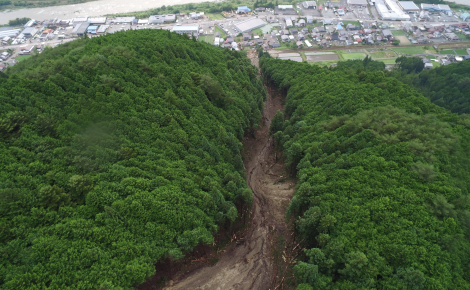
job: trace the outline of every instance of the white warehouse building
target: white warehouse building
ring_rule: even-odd
[[[400,20],[405,21],[410,20],[410,16],[401,9],[401,8],[395,0],[376,0],[375,2],[375,6],[379,15],[382,20],[396,20],[396,21]]]

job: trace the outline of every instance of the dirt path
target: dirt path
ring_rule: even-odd
[[[272,139],[269,135],[269,126],[277,110],[282,109],[281,98],[268,92],[268,96],[263,112],[263,120],[259,128],[252,137],[244,139],[245,157],[245,165],[247,176],[247,182],[253,192],[254,197],[251,226],[245,233],[243,238],[238,237],[238,245],[230,247],[220,256],[219,260],[215,265],[199,269],[177,281],[173,281],[172,285],[164,289],[274,289],[283,279],[277,277],[285,267],[280,266],[278,262],[274,263],[273,255],[278,251],[283,258],[283,248],[278,249],[278,240],[289,241],[291,237],[291,231],[285,221],[284,215],[293,193],[295,185],[292,180],[286,178],[286,171],[282,161],[278,160],[276,151],[274,149]],[[256,52],[250,52],[249,56],[254,65],[258,65]]]

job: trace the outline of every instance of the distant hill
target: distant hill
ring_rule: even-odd
[[[297,173],[298,180],[297,189],[289,208],[289,214],[296,218],[298,240],[305,249],[294,269],[299,289],[470,289],[470,124],[468,115],[459,116],[433,104],[418,92],[382,71],[352,70],[336,70],[264,57],[260,61],[263,74],[269,83],[286,94],[286,121],[279,112],[271,129],[277,144],[286,155],[288,165]]]
[[[219,228],[228,226],[237,219],[238,211],[251,202],[251,193],[245,183],[240,142],[245,130],[258,123],[265,93],[256,70],[242,54],[216,48],[166,31],[154,30],[141,30],[116,33],[98,38],[78,40],[44,52],[12,67],[0,80],[0,285],[4,289],[46,288],[67,289],[129,288],[141,283],[155,272],[154,264],[163,259],[179,259],[198,244],[213,243],[213,235]]]

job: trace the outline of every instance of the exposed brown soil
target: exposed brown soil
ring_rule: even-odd
[[[251,217],[251,225],[246,229],[233,236],[233,243],[224,250],[218,257],[218,261],[212,265],[206,265],[190,272],[173,276],[164,289],[276,289],[289,287],[284,283],[289,279],[286,275],[289,264],[293,259],[292,251],[287,249],[295,248],[293,239],[292,228],[286,223],[285,212],[294,192],[295,182],[289,177],[283,162],[279,157],[280,153],[275,150],[272,139],[269,135],[269,127],[272,119],[277,111],[283,108],[281,97],[268,90],[268,95],[263,112],[263,119],[259,127],[251,136],[247,136],[244,141],[244,160],[247,176],[247,182],[253,192],[254,199]],[[256,52],[250,52],[248,55],[254,64],[258,66]]]

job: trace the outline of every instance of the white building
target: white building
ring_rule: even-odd
[[[92,25],[101,25],[106,24],[107,18],[108,17],[90,17],[89,19],[88,17],[88,22]]]
[[[234,24],[235,29],[239,32],[242,33],[250,31],[255,29],[260,28],[266,25],[267,23],[262,20],[258,18],[254,18],[252,19],[251,19]]]
[[[290,17],[286,17],[285,20],[286,24],[286,28],[288,28],[293,27],[293,23]]]
[[[418,6],[412,1],[399,1],[398,3],[400,7],[401,7],[404,12],[409,13],[419,13],[420,10]]]
[[[347,0],[347,4],[350,6],[359,7],[367,7],[367,0]]]
[[[74,25],[78,23],[86,22],[88,21],[88,17],[77,17],[72,20],[72,24]]]
[[[149,18],[148,23],[151,24],[163,24],[165,19],[165,16],[163,15],[151,15]]]
[[[401,9],[398,4],[395,0],[376,0],[375,2],[375,6],[379,15],[382,20],[410,20],[410,16]]]
[[[135,17],[117,17],[111,22],[116,23],[130,23],[135,22],[133,21],[137,18]]]
[[[33,19],[29,20],[24,26],[25,27],[30,27],[34,25],[36,21]]]
[[[186,34],[197,35],[199,31],[199,26],[174,26],[173,28],[173,32],[175,32],[179,34]]]
[[[317,5],[316,1],[306,1],[302,3],[302,6],[306,9],[317,9]]]

